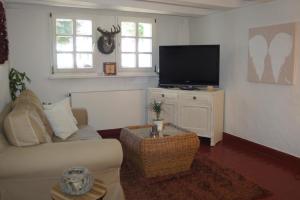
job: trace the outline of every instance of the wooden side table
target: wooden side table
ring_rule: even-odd
[[[107,191],[105,186],[104,183],[97,179],[95,179],[94,182],[94,184],[91,190],[87,193],[86,194],[77,196],[71,195],[66,194],[61,191],[59,186],[58,184],[54,185],[51,191],[51,196],[53,200],[102,200],[106,194]]]

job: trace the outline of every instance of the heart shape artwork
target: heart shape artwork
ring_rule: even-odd
[[[273,37],[269,45],[266,38],[262,35],[256,35],[250,39],[249,44],[249,54],[252,59],[256,72],[260,80],[261,80],[266,67],[266,60],[268,54],[271,60],[271,65],[275,82],[277,83],[281,74],[282,68],[286,62],[287,58],[291,55],[293,48],[293,39],[292,35],[288,34],[289,33],[280,32]]]

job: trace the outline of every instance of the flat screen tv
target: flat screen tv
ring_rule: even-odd
[[[163,87],[170,86],[219,86],[219,69],[220,45],[187,45],[185,46],[159,46],[159,86]]]

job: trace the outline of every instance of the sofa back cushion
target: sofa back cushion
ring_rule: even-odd
[[[51,139],[47,132],[45,127],[39,115],[36,110],[32,104],[21,103],[16,105],[12,111],[7,115],[4,121],[4,125],[5,133],[10,143],[16,146],[29,146],[44,143],[51,142]]]
[[[28,90],[24,90],[13,103],[12,107],[14,108],[16,106],[20,104],[28,104],[32,105],[33,109],[37,112],[41,120],[44,125],[47,132],[50,137],[52,137],[54,132],[53,131],[45,113],[44,114],[43,106],[40,100],[32,91],[27,89]]]

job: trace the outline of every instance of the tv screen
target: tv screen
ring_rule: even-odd
[[[220,45],[189,45],[185,46],[159,46],[159,86],[194,85],[211,85],[215,86],[219,85],[219,65]]]

